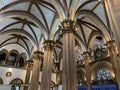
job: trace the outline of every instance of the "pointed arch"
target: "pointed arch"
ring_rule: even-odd
[[[36,50],[38,47],[38,46],[34,39],[29,33],[24,30],[21,31],[21,29],[11,29],[1,32],[0,33],[0,37],[4,36],[6,34],[13,34],[13,31],[15,33],[19,33],[25,35],[32,43],[34,47],[35,45]]]
[[[12,84],[23,84],[23,80],[19,78],[15,78],[9,83]]]
[[[66,18],[64,11],[62,7],[57,0],[50,0],[51,3],[55,8],[58,14],[59,18],[61,22]],[[60,9],[60,7],[61,7],[61,8]]]
[[[95,80],[96,78],[96,73],[100,66],[101,67],[105,67],[109,69],[112,76],[113,77],[115,77],[114,72],[112,68],[113,68],[111,63],[106,61],[99,61],[97,62],[91,66],[90,71],[92,72],[91,75],[91,80]]]
[[[98,28],[100,29],[104,36],[106,41],[108,41],[112,40],[110,36],[109,32],[108,32],[106,27],[98,16],[94,13],[88,10],[79,10],[76,14],[77,19],[80,15],[81,16],[87,17],[96,23]]]
[[[25,11],[7,11],[9,12],[5,12],[1,14],[0,15],[0,19],[1,17],[0,22],[2,22],[4,20],[9,18],[20,17],[24,19],[26,19],[36,24],[41,31],[45,36],[46,40],[48,39],[47,34],[47,32],[44,26],[36,17],[29,13]]]

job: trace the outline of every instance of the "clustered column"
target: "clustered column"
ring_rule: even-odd
[[[50,90],[51,82],[51,74],[52,70],[53,56],[54,46],[54,42],[52,41],[47,41],[46,40],[45,45],[44,57],[43,66],[42,74],[41,85],[40,90]]]
[[[91,90],[91,82],[90,84],[91,78],[90,65],[89,66],[90,56],[90,52],[85,52],[84,51],[83,56],[85,60],[85,66],[86,74],[86,78],[87,90]]]
[[[104,2],[105,7],[106,9],[110,24],[110,27],[111,29],[116,42],[116,44],[118,48],[118,52],[120,53],[120,43],[119,45],[120,41],[120,35],[119,37],[120,33],[120,29],[119,31],[120,27],[120,24],[119,26],[120,22],[120,17],[119,19],[120,15],[120,0],[103,0]]]
[[[116,46],[114,41],[109,41],[108,43],[107,41],[107,45],[110,55],[111,59],[111,63],[112,63],[115,75],[115,78],[118,85],[119,90],[120,90],[120,73],[118,65],[117,58]]]
[[[26,72],[25,85],[24,90],[28,90],[28,86],[30,78],[31,70],[33,65],[33,61],[32,60],[28,60],[26,64],[27,71]]]
[[[43,57],[43,53],[38,51],[34,53],[34,65],[32,75],[31,83],[30,90],[38,90],[39,79],[40,75],[40,69],[42,62]]]
[[[61,32],[62,31],[63,36],[62,40],[63,38],[63,70],[62,81],[63,89],[61,90],[77,90],[76,87],[77,83],[76,78],[77,76],[76,71],[75,58],[75,54],[74,56],[75,52],[75,38],[74,34],[76,27],[75,28],[75,23],[73,21],[69,20],[66,20],[61,23],[62,25],[60,28]]]

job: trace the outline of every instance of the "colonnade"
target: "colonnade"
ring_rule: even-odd
[[[75,23],[73,21],[69,20],[66,20],[62,22],[62,27],[61,25],[60,30],[62,30],[63,36],[63,43],[64,41],[63,46],[63,73],[62,77],[63,90],[74,90],[78,89],[76,87],[77,81],[76,81],[77,79],[75,62],[74,57],[75,38],[74,34],[75,30]],[[53,59],[53,53],[55,46],[54,42],[50,40],[49,40],[44,43],[45,48],[44,55],[43,65],[42,76],[41,85],[40,89],[43,90],[50,90],[51,82],[51,75]],[[40,62],[42,58],[41,54],[39,57],[38,52],[36,53],[35,52],[35,56],[37,54],[37,55],[34,60],[34,64],[32,78],[31,83],[30,90],[37,90],[38,88],[38,83],[39,78],[38,78],[40,70]]]
[[[71,21],[65,21],[62,23],[66,26],[64,26],[60,28],[63,32],[63,63],[62,84],[63,90],[74,90],[78,89],[76,87],[77,83],[76,83],[77,78],[76,71],[74,52],[75,43],[74,31],[74,23]],[[55,47],[53,46],[55,46],[53,41],[48,41],[46,42],[45,43],[45,49],[46,47],[44,54],[43,70],[42,72],[41,89],[42,90],[50,90],[51,82],[51,73],[52,69],[53,55],[53,51]],[[30,90],[38,90],[39,76],[41,64],[41,62],[43,58],[43,54],[40,52],[36,52],[34,56],[34,64],[32,78],[31,83]],[[111,58],[111,62],[113,66],[113,69],[115,73],[115,77],[116,81],[118,84],[118,88],[120,88],[119,86],[120,82],[120,78],[118,65],[117,60],[117,53],[115,43],[114,41],[108,41],[107,43],[107,47]],[[91,90],[91,84],[90,67],[89,63],[91,60],[90,56],[90,52],[88,51],[89,52],[84,52],[83,55],[85,62],[86,78],[86,82],[87,90]],[[66,25],[64,24],[68,24]]]
[[[61,90],[77,90],[76,88],[77,82],[77,78],[76,71],[74,50],[75,46],[75,35],[74,37],[75,27],[76,27],[74,22],[70,20],[65,20],[61,23],[60,30],[62,31],[63,49],[63,70],[62,83],[63,89]],[[45,42],[45,48],[46,48],[44,53],[43,68],[42,79],[41,86],[41,90],[50,90],[51,80],[51,74],[53,58],[53,51],[55,47],[54,46],[54,42],[52,41],[49,41]],[[107,45],[110,55],[111,59],[111,63],[112,63],[115,74],[115,78],[118,85],[119,90],[120,90],[120,75],[119,69],[117,63],[117,55],[116,50],[115,42],[111,41],[109,41],[108,40]],[[31,83],[31,90],[37,90],[38,84],[38,79],[40,68],[40,63],[39,63],[42,58],[39,57],[39,54],[35,60],[34,65],[32,78]],[[120,7],[117,3],[115,6],[115,7],[109,6],[112,5],[110,4],[114,2],[114,4],[118,2],[120,4],[118,0],[115,1],[116,0],[106,0],[105,3],[108,15],[109,14],[111,15],[108,17],[112,17],[111,23],[113,24],[115,22],[116,25],[118,25],[120,20],[119,21],[119,17],[116,17],[116,13],[111,12],[117,10],[115,9],[116,5],[119,9]],[[91,88],[90,79],[91,81],[90,71],[89,69],[90,65],[89,66],[90,57],[89,52],[86,52],[86,50],[83,54],[85,61],[86,76],[87,82],[87,90],[90,90]],[[117,27],[116,29],[114,24],[113,27],[110,29],[115,29],[113,30],[115,38],[115,39],[119,39],[116,41],[118,42],[117,44],[118,48],[120,48],[120,46],[118,44],[120,41],[119,34],[118,36],[117,32],[120,33],[120,30],[119,32]],[[119,13],[118,16],[120,16]],[[120,51],[119,49],[118,50]]]
[[[69,44],[66,44],[69,42],[66,42],[65,47],[64,46],[65,51],[63,53],[64,55],[63,60],[64,60],[63,63],[63,75],[62,82],[63,90],[76,90],[77,81],[75,80],[77,80],[75,63],[73,55],[73,52],[68,50],[72,50],[67,48],[68,47],[73,47]],[[51,82],[51,74],[53,58],[53,50],[54,46],[53,42],[49,42],[49,44],[48,45],[48,41],[47,43],[46,46],[47,44],[46,51],[44,53],[44,57],[47,57],[43,59],[47,61],[46,63],[44,60],[43,67],[42,77],[41,84],[41,90],[50,90]],[[43,58],[43,53],[39,52],[36,52],[34,56],[34,64],[32,78],[31,83],[30,90],[38,90],[39,76],[41,64],[41,62]],[[113,64],[113,69],[115,73],[115,79],[118,85],[118,88],[120,88],[119,86],[120,82],[120,77],[119,72],[120,74],[117,61],[117,53],[115,43],[114,41],[110,41],[108,42],[107,43],[107,47],[110,55],[112,66]],[[91,60],[90,56],[90,52],[84,52],[83,55],[85,62],[85,66],[86,74],[85,72],[86,78],[86,82],[87,90],[91,90],[91,84],[90,67],[89,63]],[[26,80],[25,79],[26,84],[29,84],[29,81],[31,69],[31,61],[28,66]],[[68,34],[67,38],[68,40],[68,36],[70,40],[70,38]],[[66,56],[65,54],[66,52],[67,54]],[[24,88],[24,90],[28,90],[26,89]],[[71,35],[72,34],[68,33],[69,34]],[[70,59],[71,58],[73,59]]]

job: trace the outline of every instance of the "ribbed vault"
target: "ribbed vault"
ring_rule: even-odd
[[[82,59],[82,53],[86,51],[91,50],[93,43],[97,42],[101,43],[100,40],[95,40],[98,36],[102,37],[104,41],[105,44],[107,40],[108,41],[111,40],[112,34],[109,25],[108,16],[107,16],[105,7],[103,2],[99,0],[1,0],[0,3],[0,37],[3,37],[0,41],[0,48],[3,49],[7,46],[9,49],[9,45],[18,45],[27,52],[23,52],[23,53],[27,53],[28,57],[31,57],[31,54],[36,50],[43,50],[43,43],[47,40],[52,40],[56,43],[56,47],[54,51],[54,61],[60,63],[62,56],[62,42],[62,36],[59,30],[59,25],[61,25],[61,22],[68,19],[72,20],[76,23],[77,29],[75,33],[76,40],[76,58],[78,55]],[[17,51],[17,47],[13,47],[16,49]]]

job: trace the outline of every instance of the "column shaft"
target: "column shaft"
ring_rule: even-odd
[[[30,90],[38,90],[39,79],[40,75],[40,70],[41,64],[42,58],[43,60],[42,53],[40,52],[36,52],[34,56],[34,63],[32,75],[31,83]]]
[[[54,43],[52,42],[46,42],[45,45],[46,43],[45,48],[46,48],[44,52],[44,56],[43,67],[42,74],[41,85],[40,90],[50,90],[51,84],[51,74],[52,70],[53,56],[53,45],[50,45]]]
[[[119,54],[120,52],[120,43],[119,45],[120,41],[120,35],[119,37],[120,33],[120,29],[119,31],[120,27],[120,24],[119,26],[120,22],[120,17],[119,19],[120,15],[120,0],[103,0],[105,1],[104,5],[105,3],[105,6],[107,13],[110,23],[110,27],[113,33],[118,49]]]
[[[74,22],[72,22],[68,20],[68,21],[63,22],[62,24],[63,26],[61,28],[63,27],[63,71],[62,80],[63,90],[78,90],[76,89],[77,83],[76,79],[77,79],[76,67],[75,62],[75,54],[74,56],[75,52],[75,38],[74,33],[73,33],[75,29],[73,23]]]
[[[107,43],[108,48],[110,55],[111,59],[111,63],[112,63],[115,75],[115,78],[118,85],[119,90],[120,90],[120,73],[117,60],[117,56],[115,44],[113,41],[111,41]]]
[[[91,90],[91,82],[90,84],[91,78],[90,65],[89,64],[90,58],[90,54],[91,53],[87,52],[82,53],[85,55],[83,55],[85,60],[85,64],[86,76],[86,80],[87,90]]]
[[[27,87],[26,84],[28,85],[29,84],[29,83],[31,72],[31,70],[33,62],[34,61],[30,60],[27,62],[27,69],[26,73],[25,84],[24,90],[28,90],[28,86]]]

